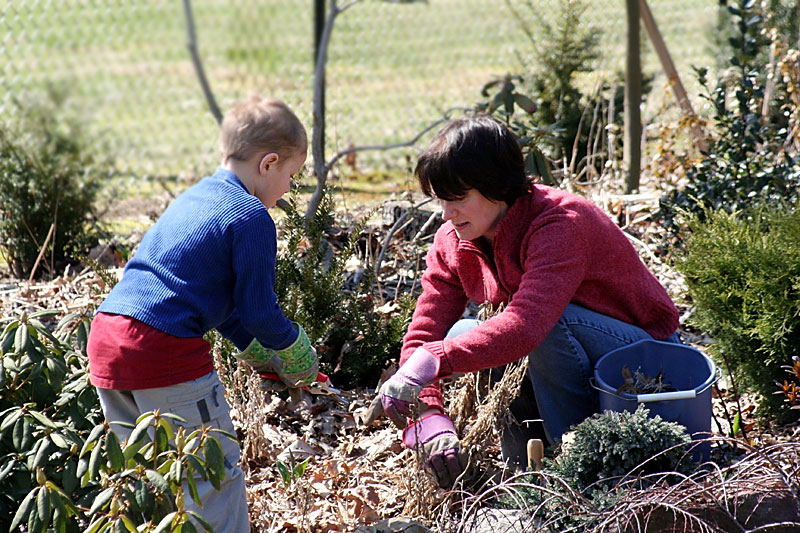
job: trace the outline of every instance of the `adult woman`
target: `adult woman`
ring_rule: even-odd
[[[598,410],[598,398],[588,383],[595,363],[603,354],[646,337],[677,342],[678,312],[663,287],[647,269],[623,232],[598,208],[580,196],[532,183],[525,173],[522,152],[511,131],[488,116],[457,119],[443,128],[419,159],[415,172],[424,193],[440,200],[445,224],[439,229],[427,257],[421,295],[403,345],[399,371],[381,387],[380,395],[385,414],[403,424],[411,406],[417,397],[428,406],[418,422],[404,431],[405,445],[422,444],[440,484],[449,485],[461,470],[458,438],[445,412],[437,380],[452,374],[498,367],[528,356],[530,381],[548,439],[555,443],[567,429]],[[459,322],[469,301],[505,306],[502,312],[484,322]],[[524,445],[524,432],[504,441],[504,455],[519,463]],[[524,394],[512,408],[515,415],[529,418],[532,399]]]

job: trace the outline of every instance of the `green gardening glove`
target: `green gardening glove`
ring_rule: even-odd
[[[298,337],[289,347],[279,350],[275,350],[264,347],[254,338],[246,349],[237,355],[237,359],[246,363],[259,373],[271,372],[277,374],[284,383],[291,387],[307,386],[317,379],[318,369],[318,360],[316,352],[312,346],[305,331],[301,325],[295,324],[298,330]]]

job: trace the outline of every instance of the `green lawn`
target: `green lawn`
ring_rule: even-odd
[[[122,168],[140,174],[201,176],[216,164],[215,149],[217,126],[208,112],[187,51],[182,2],[164,0],[129,2],[102,0],[62,0],[58,2],[0,1],[0,118],[13,112],[12,100],[27,103],[41,97],[42,88],[51,83],[69,89],[68,111],[82,116],[90,131],[107,145]],[[329,152],[350,145],[396,142],[408,139],[451,106],[471,105],[479,99],[479,87],[492,76],[522,69],[520,58],[532,55],[531,47],[502,0],[433,0],[411,3],[365,0],[340,16],[335,27],[329,59],[327,99]],[[311,128],[312,72],[312,2],[297,0],[205,0],[193,2],[200,51],[212,87],[223,110],[234,99],[256,90],[285,99]],[[692,77],[688,65],[709,63],[706,42],[716,3],[711,0],[651,0],[650,4],[685,79]],[[620,0],[592,0],[585,21],[603,29],[602,56],[594,76],[620,70],[624,51],[624,2]],[[555,12],[552,1],[532,0],[534,18],[549,19]],[[360,161],[394,165],[403,156],[383,153]],[[645,69],[655,71],[659,64],[646,46]],[[580,82],[592,86],[592,78]]]

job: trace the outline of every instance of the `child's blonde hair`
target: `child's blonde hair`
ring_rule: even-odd
[[[253,95],[234,102],[223,120],[220,135],[220,148],[223,161],[231,159],[245,161],[259,151],[267,150],[278,153],[281,157],[290,157],[307,151],[307,135],[304,127],[292,110],[282,101],[274,98]]]

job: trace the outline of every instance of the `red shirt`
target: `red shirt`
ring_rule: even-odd
[[[92,323],[87,348],[89,359],[90,378],[93,385],[100,388],[123,390],[136,390],[169,386],[199,378],[211,372],[214,367],[209,343],[201,337],[180,338],[167,334],[135,319],[122,315],[98,313]]]
[[[641,328],[657,339],[663,339],[674,333],[680,324],[678,311],[666,291],[642,261],[624,233],[603,211],[583,197],[550,187],[535,185],[530,193],[517,199],[497,225],[491,248],[485,242],[460,240],[449,221],[439,229],[426,259],[427,267],[422,279],[423,291],[417,303],[401,354],[401,364],[421,345],[441,360],[440,376],[500,366],[520,359],[535,349],[555,325],[569,303],[574,303]],[[456,338],[444,339],[448,330],[462,315],[469,300],[481,304],[488,299],[496,309],[501,302],[506,304],[504,311]],[[430,405],[442,407],[441,394],[436,386],[425,388],[420,396]]]

